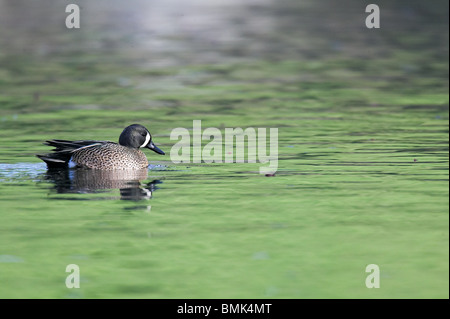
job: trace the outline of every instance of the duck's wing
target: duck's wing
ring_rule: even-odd
[[[56,152],[63,151],[67,151],[71,152],[81,148],[83,147],[87,147],[96,145],[100,145],[108,143],[107,141],[84,140],[75,141],[61,140],[60,140],[55,139],[53,140],[49,140],[44,143],[46,145],[56,148],[52,151]]]
[[[68,164],[74,152],[81,149],[102,145],[108,143],[107,141],[83,140],[78,141],[58,140],[48,140],[43,144],[54,147],[53,152],[43,155],[35,155],[42,160],[47,164],[48,168],[61,168],[68,167]]]

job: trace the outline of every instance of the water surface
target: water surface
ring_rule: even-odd
[[[0,0],[0,298],[448,298],[448,25],[448,2],[395,1],[379,2],[382,14],[381,29],[369,31],[364,24],[366,13],[360,1],[138,1],[76,1],[82,9],[81,29],[69,30],[64,27],[65,4],[51,0],[37,2]],[[137,122],[149,128],[160,149],[169,150],[176,141],[169,140],[172,129],[179,127],[192,128],[192,120],[202,120],[202,127],[230,127],[279,128],[279,162],[275,177],[259,174],[260,163],[172,163],[169,156],[161,157],[146,151],[152,165],[139,176],[106,176],[90,171],[49,171],[33,154],[49,152],[42,142],[49,138],[116,140],[124,127]],[[366,289],[366,265],[376,264],[380,267],[381,288]],[[67,264],[80,266],[80,289],[68,289],[65,284]]]

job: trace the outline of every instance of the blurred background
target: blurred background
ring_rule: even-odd
[[[318,59],[337,54],[361,58],[387,55],[396,49],[418,49],[425,46],[444,57],[448,42],[446,26],[448,18],[446,1],[435,1],[425,4],[421,1],[377,1],[381,11],[381,30],[367,30],[364,22],[369,13],[364,12],[368,3],[354,0],[348,0],[338,3],[327,0],[317,1],[280,0],[215,1],[193,0],[185,1],[133,0],[126,4],[116,0],[78,1],[47,0],[37,1],[13,1],[4,0],[0,1],[2,55],[26,55],[37,58],[43,58],[54,55],[107,53],[111,55],[124,54],[129,60],[138,59],[142,61],[141,66],[156,67],[200,63],[221,63],[257,59]],[[72,2],[81,8],[81,28],[70,30],[65,27],[65,7]]]
[[[76,1],[81,11],[81,29],[66,29],[66,5],[75,2],[58,0],[24,1],[0,0],[0,48],[1,110],[3,116],[29,112],[58,110],[70,108],[108,110],[120,107],[139,109],[164,107],[174,112],[186,102],[179,99],[176,94],[201,95],[200,86],[231,83],[263,81],[284,85],[286,90],[302,81],[309,82],[334,78],[343,80],[352,74],[390,90],[402,82],[403,90],[407,89],[406,80],[412,93],[417,92],[414,81],[421,79],[430,91],[445,90],[448,74],[448,2],[436,0],[426,4],[421,1],[378,1],[381,12],[381,29],[367,29],[365,25],[367,3],[355,0],[335,1],[282,0],[214,1],[191,0],[187,1],[132,0],[126,3],[114,0]],[[293,62],[289,79],[282,80],[282,66]],[[270,71],[263,71],[261,63],[267,66],[279,64]],[[217,109],[234,107],[224,101]],[[157,94],[169,93],[163,97]]]

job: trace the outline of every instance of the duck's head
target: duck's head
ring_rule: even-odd
[[[123,146],[134,148],[141,148],[145,147],[161,155],[166,155],[163,151],[153,144],[151,133],[143,126],[139,124],[134,124],[125,128],[121,134],[119,138],[119,144]]]

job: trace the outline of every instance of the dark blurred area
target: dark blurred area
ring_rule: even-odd
[[[338,54],[348,57],[370,58],[388,55],[397,49],[434,51],[437,59],[448,59],[448,1],[365,1],[299,0],[253,0],[249,1],[227,0],[133,0],[129,1],[109,0],[74,0],[70,1],[52,0],[31,1],[27,0],[0,0],[0,59],[15,54],[44,60],[56,56],[100,54],[105,60],[116,54],[124,60],[151,67],[176,66],[190,64],[202,64],[259,59],[277,60],[296,59],[319,59]],[[368,29],[365,25],[365,6],[375,2],[380,8],[382,26],[378,29]],[[81,29],[66,29],[65,22],[67,15],[64,8],[71,3],[79,5],[81,12]]]

